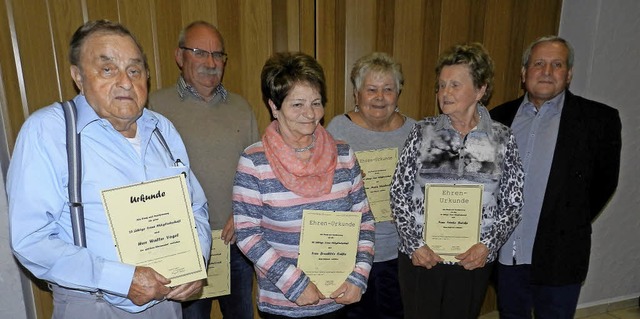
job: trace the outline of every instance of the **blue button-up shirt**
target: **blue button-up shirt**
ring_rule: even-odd
[[[525,173],[524,196],[524,205],[522,209],[522,220],[500,251],[499,262],[506,265],[521,264],[531,264],[533,246],[549,174],[553,158],[564,99],[564,92],[541,105],[539,111],[526,95],[516,114],[511,126],[517,142]]]
[[[129,312],[139,312],[158,302],[152,301],[142,306],[136,306],[127,297],[136,266],[120,263],[100,196],[102,190],[179,174],[186,173],[198,235],[205,260],[209,257],[211,237],[208,221],[207,205],[204,193],[196,178],[189,170],[189,161],[183,142],[174,127],[165,117],[145,108],[137,123],[137,135],[140,141],[140,152],[136,151],[132,144],[105,119],[99,117],[83,96],[74,97],[78,112],[78,130],[81,136],[82,176],[81,193],[84,208],[87,248],[74,246],[67,189],[68,181],[68,164],[66,150],[65,122],[62,108],[56,104],[38,110],[27,119],[22,127],[17,140],[8,172],[7,181],[12,248],[18,260],[37,277],[60,286],[85,292],[102,291],[105,300],[114,305]],[[174,158],[182,161],[185,165],[176,167],[175,161],[153,132],[156,127],[160,130]]]

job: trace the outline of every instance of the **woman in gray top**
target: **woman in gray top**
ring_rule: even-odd
[[[363,151],[374,151],[381,150],[399,153],[413,125],[416,121],[399,113],[397,102],[403,86],[403,77],[400,65],[385,53],[376,52],[365,56],[356,61],[351,72],[351,81],[354,87],[355,109],[341,116],[334,117],[326,129],[337,139],[346,141],[356,153],[361,165],[366,174],[366,166],[362,159]],[[376,251],[367,289],[360,302],[346,306],[346,318],[403,318],[403,310],[398,281],[397,259],[398,255],[398,234],[390,214],[390,207],[387,201],[385,206],[376,210],[375,199],[369,198],[376,221],[375,242]],[[369,197],[371,188],[365,175],[365,187]],[[388,194],[388,182],[383,193]]]

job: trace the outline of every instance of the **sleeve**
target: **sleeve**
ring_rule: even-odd
[[[521,214],[521,210],[524,203],[523,199],[524,181],[524,173],[515,138],[510,129],[502,165],[502,172],[499,184],[499,192],[497,195],[497,205],[496,220],[493,224],[491,234],[497,240],[491,240],[491,238],[485,238],[482,243],[486,245],[489,250],[489,256],[494,256],[507,240],[522,218]]]
[[[99,289],[126,298],[135,268],[134,266],[104,259],[85,248],[73,245],[69,218],[62,218],[62,214],[69,214],[67,186],[67,160],[64,133],[55,134],[51,132],[64,132],[64,120],[50,116],[44,117],[39,112],[27,120],[20,131],[10,164],[7,179],[11,241],[11,245],[15,256],[35,277],[69,288],[95,292]]]
[[[594,139],[592,152],[591,153],[594,157],[592,169],[593,180],[590,183],[589,194],[592,222],[604,207],[615,191],[617,187],[620,167],[621,145],[621,121],[617,110],[607,107],[608,114],[604,114],[594,119],[590,124],[595,131],[592,137]]]
[[[350,147],[349,152],[350,161],[354,163],[351,170],[353,179],[352,184],[352,188],[349,195],[353,204],[351,211],[362,212],[358,245],[356,257],[356,264],[352,273],[351,273],[346,280],[361,288],[363,292],[366,291],[368,277],[373,263],[374,253],[375,225],[375,221],[366,196],[360,167],[353,151]]]
[[[418,167],[417,166],[418,147],[421,139],[420,130],[421,125],[414,125],[408,137],[400,156],[392,181],[390,189],[391,209],[393,217],[397,227],[401,243],[407,250],[406,253],[410,255],[417,249],[425,244],[422,235],[422,229],[416,222],[415,213],[415,205],[412,201],[412,196]]]
[[[293,301],[297,300],[311,280],[298,268],[277,252],[263,237],[261,228],[263,204],[260,188],[260,181],[258,169],[247,155],[243,153],[239,161],[233,188],[233,211],[238,247],[266,278],[278,288],[288,300]]]

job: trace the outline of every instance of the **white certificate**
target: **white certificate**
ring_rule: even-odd
[[[347,278],[354,269],[359,238],[361,219],[362,212],[343,212],[304,210],[300,238],[298,263],[297,267],[303,270],[310,279],[326,297],[335,291]]]
[[[180,174],[175,176],[106,190],[102,190],[102,200],[119,258],[121,262],[138,266],[147,266],[171,280],[170,287],[206,278],[206,272],[188,190],[184,176]]]
[[[229,245],[225,244],[223,239],[221,238],[222,230],[212,230],[212,244],[209,265],[207,269],[207,282],[199,294],[195,294],[188,299],[191,300],[217,297],[230,294],[230,250]]]
[[[425,184],[425,215],[424,238],[426,244],[445,261],[458,262],[455,256],[464,252],[480,240],[480,225],[482,213],[482,197],[484,185],[480,184]]]
[[[355,153],[364,175],[363,180],[367,197],[376,222],[379,222],[392,220],[390,205],[390,186],[398,159],[398,152],[397,148],[387,148],[367,151],[359,151]]]

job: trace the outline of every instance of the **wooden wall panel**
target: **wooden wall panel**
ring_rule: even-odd
[[[6,149],[12,151],[15,141],[16,133],[21,126],[27,113],[25,109],[23,109],[22,96],[20,88],[21,82],[18,78],[18,73],[16,69],[16,58],[14,54],[14,44],[17,46],[16,40],[13,31],[14,29],[13,16],[8,13],[12,12],[11,1],[7,1],[0,3],[0,30],[3,30],[0,37],[0,68],[2,87],[0,99],[2,116],[4,126],[6,133]]]
[[[271,119],[271,116],[269,111],[262,101],[262,96],[260,88],[260,72],[265,62],[273,52],[273,42],[271,36],[272,25],[271,22],[271,2],[265,1],[239,0],[240,18],[242,22],[240,29],[241,51],[239,57],[242,62],[242,70],[240,73],[242,77],[242,85],[245,89],[241,93],[249,102],[253,107],[258,121],[261,125],[262,132]]]
[[[225,48],[229,56],[223,82],[228,89],[246,97],[256,113],[261,132],[270,122],[270,110],[262,103],[259,79],[263,63],[274,51],[301,51],[316,57],[326,71],[328,96],[324,123],[328,123],[333,117],[353,109],[353,93],[349,78],[351,67],[358,58],[373,51],[389,52],[403,66],[405,85],[399,103],[402,112],[417,119],[439,113],[434,92],[435,78],[434,68],[439,54],[453,44],[476,41],[483,43],[493,57],[496,69],[494,94],[489,107],[521,95],[519,76],[522,50],[538,36],[557,33],[562,0],[274,0],[267,1],[235,0],[6,0],[0,2],[0,41],[1,107],[7,137],[6,146],[11,151],[18,131],[26,116],[38,108],[75,95],[75,89],[69,74],[68,43],[73,32],[87,19],[108,19],[121,22],[135,34],[145,49],[151,68],[150,91],[174,85],[180,72],[173,58],[179,31],[193,20],[205,20],[217,25],[225,39]],[[50,313],[46,292],[38,301],[40,315],[44,318]],[[213,318],[221,317],[215,305]]]
[[[344,113],[346,107],[353,104],[351,99],[346,99],[346,95],[353,91],[345,88],[349,87],[348,72],[345,63],[345,34],[341,31],[346,29],[344,19],[346,12],[345,1],[322,1],[318,3],[316,25],[318,26],[316,34],[316,48],[315,57],[323,67],[326,79],[326,93],[328,100],[325,106],[325,115],[323,120],[324,124],[328,124],[328,120],[336,115]],[[313,55],[313,53],[306,52]]]
[[[57,87],[58,77],[51,38],[51,30],[49,26],[49,13],[43,0],[35,6],[28,2],[13,1],[13,11],[16,30],[16,35],[20,57],[20,71],[24,79],[24,86],[27,99],[26,109],[31,113],[41,107],[61,98]],[[45,82],[48,85],[40,85]]]
[[[83,21],[83,17],[82,8],[79,0],[52,1],[48,0],[48,4],[50,9],[52,39],[55,56],[55,65],[57,76],[60,95],[58,99],[61,100],[69,99],[77,94],[75,85],[70,75],[69,50],[69,42],[74,32]],[[54,97],[48,97],[49,100]]]
[[[420,26],[424,24],[425,14],[424,5],[426,4],[422,1],[401,1],[396,3],[395,14],[395,21],[403,21],[395,26],[393,36],[393,50],[392,54],[395,60],[401,63],[405,82],[398,104],[403,114],[415,118],[419,118],[420,105],[422,105],[420,90],[423,90],[422,79],[422,65],[427,61],[420,59],[416,59],[416,57],[421,57],[423,48],[421,41],[423,36],[421,32],[416,32],[415,25]]]
[[[156,86],[151,86],[150,91],[152,91],[175,84],[180,72],[176,62],[174,52],[178,45],[178,38],[180,30],[184,27],[181,18],[182,7],[179,2],[172,0],[155,0],[155,19],[152,20],[155,26],[155,40],[153,46],[155,53],[155,72],[151,74],[156,78]],[[148,51],[152,48],[145,48]]]

